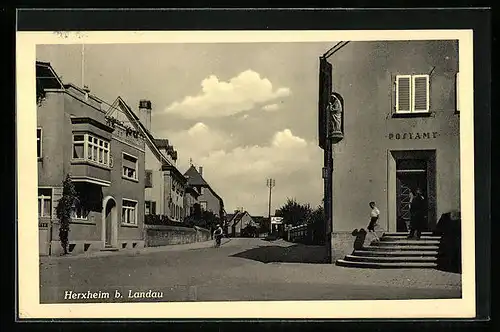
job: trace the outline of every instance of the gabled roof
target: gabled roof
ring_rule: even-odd
[[[164,156],[156,145],[155,140],[153,136],[140,121],[139,117],[135,114],[120,96],[115,100],[115,101],[108,111],[108,115],[112,114],[116,107],[120,107],[128,117],[132,125],[145,136],[147,145],[159,161],[166,164],[171,165],[170,161]]]
[[[246,214],[247,215],[251,218],[251,220],[250,224],[255,225],[256,225],[255,221],[254,221],[252,216],[246,211],[239,211],[233,215],[232,219],[228,221],[229,226],[232,226],[238,224]]]
[[[204,186],[209,187],[208,183],[204,180],[202,176],[196,169],[192,164],[189,169],[183,174],[188,177],[188,184],[192,186]]]
[[[218,195],[204,179],[201,174],[197,171],[193,164],[191,165],[189,169],[184,173],[184,176],[187,177],[188,185],[191,186],[198,187],[203,187],[208,188],[213,195],[220,201],[221,209],[222,212],[225,213],[224,206],[224,202],[222,198]]]
[[[169,170],[173,171],[176,176],[182,181],[186,180],[182,173],[178,170],[176,166],[171,164],[171,163],[163,154],[160,150],[160,147],[155,143],[159,142],[163,144],[165,141],[168,142],[168,140],[156,140],[153,136],[142,123],[137,115],[125,102],[120,96],[119,96],[110,108],[107,114],[109,115],[112,114],[115,108],[121,106],[120,108],[122,109],[129,120],[136,130],[140,131],[146,139],[146,143],[149,148],[156,157],[162,164],[162,170]]]

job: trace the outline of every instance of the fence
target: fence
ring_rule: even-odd
[[[287,241],[291,242],[307,244],[312,244],[319,245],[324,244],[324,231],[321,224],[317,223],[318,224],[304,224],[296,226],[289,228],[286,232],[286,237]]]

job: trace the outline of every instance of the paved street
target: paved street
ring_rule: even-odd
[[[261,239],[224,239],[222,247],[216,249],[211,247],[212,242],[156,248],[148,248],[144,250],[76,257],[42,257],[40,263],[41,303],[62,302],[181,301],[322,300],[449,298],[461,297],[461,275],[434,270],[407,269],[389,270],[343,268],[335,265],[313,264],[322,248],[294,245],[281,241],[268,242]],[[84,299],[78,293],[90,294],[96,292],[95,299]],[[116,291],[120,292],[122,298],[113,298]],[[140,298],[126,298],[134,294]],[[106,293],[110,294],[110,298],[105,298]]]

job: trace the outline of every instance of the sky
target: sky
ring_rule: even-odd
[[[120,96],[135,110],[140,100],[145,99],[152,101],[152,134],[158,138],[167,138],[178,152],[177,168],[184,173],[192,161],[195,166],[203,166],[203,177],[223,199],[227,213],[241,207],[253,215],[267,216],[269,193],[266,183],[267,178],[275,178],[276,184],[272,192],[272,213],[290,198],[316,206],[320,204],[323,196],[323,181],[321,177],[323,154],[317,143],[318,58],[337,42],[321,43],[223,43],[201,44],[86,44],[83,71],[83,81],[96,96],[110,103]],[[64,83],[82,84],[82,45],[38,45],[37,60],[50,62]]]

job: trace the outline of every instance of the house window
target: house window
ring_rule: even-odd
[[[80,220],[87,220],[89,212],[87,208],[79,201],[77,201],[74,206],[72,212],[71,218],[73,219]]]
[[[153,186],[153,175],[152,170],[146,170],[145,173],[145,188],[152,188]]]
[[[182,221],[184,218],[184,210],[181,206],[180,211],[180,220]]]
[[[123,172],[122,173],[123,177],[129,179],[133,180],[137,180],[138,178],[138,158],[134,156],[124,153],[123,152],[122,164],[122,168]]]
[[[51,217],[52,209],[52,189],[50,188],[39,188],[38,191],[38,213],[39,217],[44,217],[49,218]]]
[[[429,75],[398,75],[396,78],[396,113],[408,114],[409,113],[429,113]]]
[[[84,160],[86,159],[91,162],[110,167],[110,149],[109,142],[99,138],[93,136],[89,134],[73,134],[73,159],[78,160]]]
[[[207,202],[205,201],[201,201],[200,204],[201,210],[203,211],[207,211]]]
[[[123,199],[122,202],[122,217],[121,219],[123,224],[136,225],[137,225],[137,201],[127,199]]]
[[[42,157],[42,130],[41,128],[37,128],[37,157],[40,158]]]
[[[204,193],[204,187],[200,187],[200,194],[203,195]]]
[[[155,215],[156,213],[156,202],[154,201],[145,201],[145,214],[147,215],[152,214],[150,215]]]

